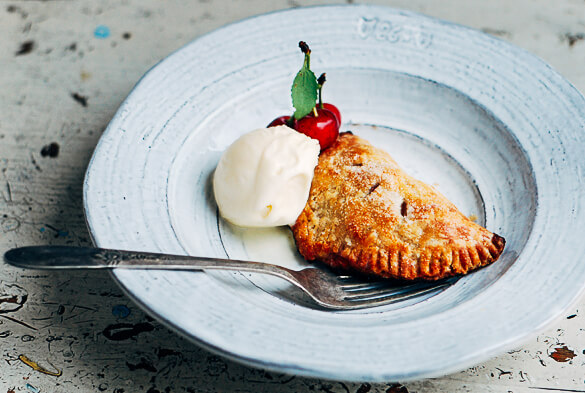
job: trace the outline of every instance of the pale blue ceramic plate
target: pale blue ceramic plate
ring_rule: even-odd
[[[237,136],[268,123],[273,117],[291,112],[289,93],[292,78],[303,60],[296,45],[301,38],[312,46],[312,67],[316,73],[327,72],[326,100],[339,105],[345,122],[343,129],[350,129],[391,153],[401,166],[416,177],[436,186],[467,215],[474,215],[485,227],[506,237],[507,249],[497,263],[458,281],[455,285],[432,297],[356,312],[329,312],[314,307],[279,281],[236,273],[207,273],[115,271],[114,276],[127,293],[153,316],[208,349],[247,364],[282,372],[331,379],[359,381],[401,381],[441,375],[468,367],[505,351],[546,326],[579,296],[585,282],[585,265],[579,259],[585,252],[585,213],[579,196],[585,171],[585,101],[578,91],[540,59],[512,45],[470,29],[409,12],[375,6],[335,6],[323,8],[295,9],[252,18],[209,33],[166,58],[143,78],[118,111],[100,141],[87,172],[84,197],[88,224],[96,244],[104,247],[262,260],[302,267],[286,228],[262,231],[235,230],[218,218],[209,179],[221,153]]]

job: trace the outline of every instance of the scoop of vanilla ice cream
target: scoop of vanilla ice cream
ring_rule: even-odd
[[[313,176],[320,150],[319,142],[286,126],[277,126],[268,128],[255,130],[240,137],[223,153],[215,171],[213,181],[215,198],[222,216],[233,224],[249,227],[267,227],[293,224],[306,205]]]

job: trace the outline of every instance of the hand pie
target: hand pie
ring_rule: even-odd
[[[431,187],[407,175],[387,153],[370,145],[367,141],[348,132],[341,134],[336,143],[321,154],[312,183],[308,202],[292,228],[299,252],[308,260],[319,260],[333,267],[390,278],[434,280],[468,272],[492,263],[499,257],[505,247],[505,240],[468,219],[447,199]]]

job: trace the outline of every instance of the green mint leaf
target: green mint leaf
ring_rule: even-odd
[[[307,61],[305,61],[302,68],[297,74],[293,82],[292,88],[291,90],[292,102],[295,109],[294,118],[298,120],[310,113],[315,105],[318,94],[318,85],[316,76],[310,69]]]

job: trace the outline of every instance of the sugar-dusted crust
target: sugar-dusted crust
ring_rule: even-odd
[[[300,253],[308,260],[319,260],[331,266],[389,278],[434,280],[468,272],[493,262],[502,254],[506,240],[470,220],[442,195],[431,187],[407,175],[386,152],[376,148],[363,139],[350,133],[342,133],[335,144],[322,153],[315,171],[308,202],[292,229]]]

